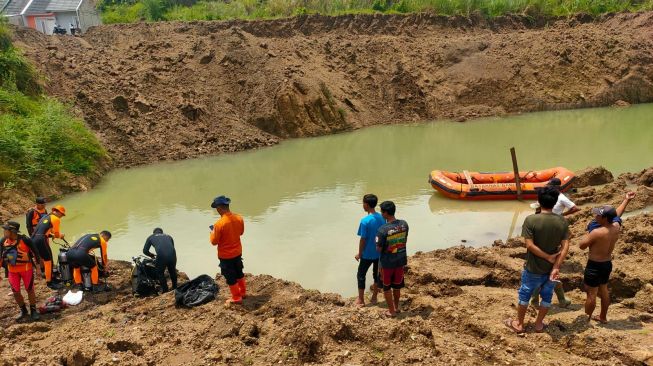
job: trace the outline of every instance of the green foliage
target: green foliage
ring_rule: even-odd
[[[165,0],[141,0],[141,4],[143,4],[143,8],[144,14],[147,20],[152,21],[157,21],[164,20],[164,15],[168,8],[170,4]]]
[[[188,20],[249,19],[266,19],[311,14],[338,15],[380,12],[395,13],[430,12],[441,15],[458,16],[469,16],[476,13],[490,18],[507,14],[522,14],[536,17],[567,16],[578,13],[584,13],[595,15],[612,12],[653,10],[653,0],[212,0],[202,0],[190,6],[184,5],[193,0],[102,0],[106,4],[103,14],[103,22],[108,23],[117,23],[134,22],[142,18],[150,20]]]
[[[3,90],[0,95],[2,102],[12,99],[19,102],[20,106],[14,109],[19,110],[23,113],[3,113],[0,117],[0,164],[11,167],[10,175],[14,178],[22,178],[29,179],[48,176],[52,177],[63,171],[79,175],[87,174],[92,172],[96,162],[102,158],[105,154],[94,135],[89,132],[81,120],[71,117],[64,105],[54,99],[46,98],[40,98],[34,101],[25,101],[23,95],[10,96],[19,92],[9,93]]]
[[[11,41],[11,32],[8,25],[3,17],[0,17],[0,87],[12,90],[17,90],[25,94],[32,96],[40,94],[42,90],[39,82],[37,74],[34,69],[24,58],[17,49],[14,48]]]
[[[375,0],[372,5],[372,10],[382,12],[386,10],[386,4],[385,0]]]
[[[107,24],[124,23],[131,23],[136,22],[145,17],[144,12],[144,7],[143,3],[139,2],[134,4],[124,4],[110,5],[105,8],[101,15],[103,23]]]
[[[89,132],[82,121],[71,116],[66,107],[56,100],[41,96],[41,89],[37,73],[28,61],[12,45],[9,28],[5,22],[0,22],[0,183],[2,187],[14,186],[20,179],[28,180],[38,178],[56,177],[59,173],[64,172],[80,175],[91,173],[98,161],[104,157],[105,153],[94,135]]]

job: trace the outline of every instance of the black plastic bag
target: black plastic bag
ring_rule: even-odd
[[[207,275],[200,275],[200,276],[181,285],[175,290],[175,302],[177,306],[192,307],[198,306],[214,300],[219,289],[213,278]]]

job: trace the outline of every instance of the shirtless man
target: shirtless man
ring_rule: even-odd
[[[625,199],[617,210],[611,206],[603,206],[592,209],[592,213],[596,216],[594,220],[600,226],[593,229],[583,238],[580,244],[581,249],[589,248],[589,259],[584,274],[584,283],[586,287],[587,294],[587,298],[585,302],[585,311],[588,316],[588,320],[595,320],[603,323],[607,323],[607,315],[610,299],[607,286],[612,269],[612,253],[622,228],[622,224],[619,218],[624,211],[627,204],[635,196],[635,192],[628,192]],[[592,316],[596,306],[596,301],[597,293],[601,300],[601,310],[599,316]]]

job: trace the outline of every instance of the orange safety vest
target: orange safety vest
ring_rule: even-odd
[[[7,238],[0,239],[0,243],[2,254],[0,261],[2,264],[7,266],[8,271],[12,273],[28,271],[32,270],[32,256],[30,248],[24,241],[23,237],[19,236],[15,241]]]

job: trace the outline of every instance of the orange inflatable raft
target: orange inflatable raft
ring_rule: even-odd
[[[436,170],[429,175],[429,182],[433,188],[449,198],[467,200],[508,200],[517,199],[517,192],[514,172],[494,173],[469,172],[465,171],[461,173]],[[519,172],[523,200],[537,199],[537,188],[544,187],[553,177],[561,180],[561,191],[565,191],[570,188],[575,177],[574,173],[562,167],[543,170],[524,172]]]

